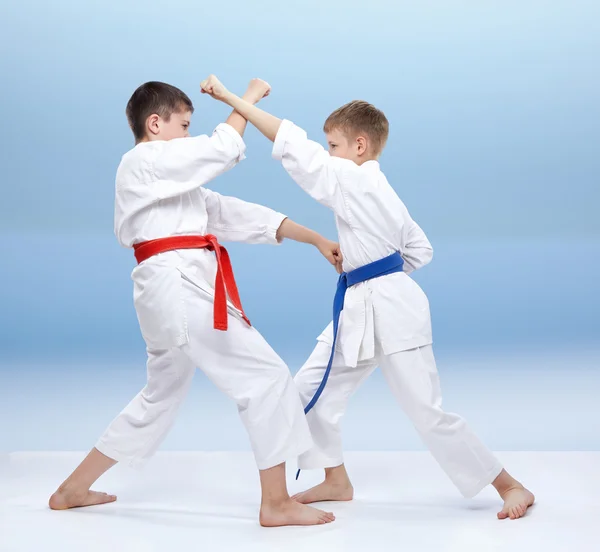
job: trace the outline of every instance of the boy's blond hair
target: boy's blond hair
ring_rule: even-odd
[[[383,112],[368,102],[360,100],[355,100],[337,109],[329,116],[325,122],[323,130],[326,134],[332,130],[337,129],[345,133],[349,138],[354,138],[360,135],[365,135],[369,138],[375,154],[379,155],[385,147],[389,132],[389,124],[387,119]]]

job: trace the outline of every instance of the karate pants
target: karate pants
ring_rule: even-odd
[[[147,385],[113,421],[96,444],[96,448],[108,457],[135,467],[141,465],[154,454],[172,426],[189,389],[197,366],[221,391],[236,402],[241,419],[247,430],[258,468],[264,470],[296,457],[312,447],[312,441],[297,389],[286,365],[267,343],[258,331],[233,315],[229,315],[227,331],[213,330],[213,300],[207,293],[185,279],[183,283],[183,295],[189,315],[187,320],[189,340],[185,345],[164,350],[148,350]],[[213,423],[210,418],[197,423]]]
[[[343,356],[336,352],[327,384],[320,398],[307,416],[314,443],[314,447],[299,457],[299,469],[309,469],[334,467],[343,464],[341,432],[341,422],[349,398],[379,364],[394,395],[412,422],[423,441],[446,474],[465,497],[473,497],[501,473],[502,467],[495,457],[479,440],[460,416],[443,411],[439,378],[431,345],[386,355],[379,350],[375,358],[360,362],[355,368],[344,365]],[[294,378],[304,405],[310,401],[321,381],[330,356],[331,345],[319,341],[312,354]]]

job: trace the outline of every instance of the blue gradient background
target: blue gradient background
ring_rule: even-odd
[[[232,89],[242,91],[248,79],[257,75],[271,82],[274,91],[263,107],[304,127],[315,140],[322,140],[321,125],[331,110],[352,99],[364,98],[386,111],[392,130],[382,161],[384,171],[434,245],[434,262],[414,276],[430,297],[437,353],[449,404],[475,421],[476,429],[496,448],[600,448],[600,409],[594,405],[600,388],[600,101],[600,7],[596,1],[460,2],[455,0],[415,2],[258,2],[38,2],[2,4],[0,16],[0,70],[3,75],[0,224],[0,394],[0,450],[85,448],[144,383],[144,346],[137,327],[129,274],[134,264],[131,252],[120,249],[112,233],[114,175],[121,155],[133,145],[123,110],[132,91],[145,80],[162,80],[183,88],[196,104],[192,133],[208,132],[228,115],[226,107],[198,94],[198,82],[213,71]],[[329,319],[336,276],[312,248],[288,242],[281,247],[230,245],[242,298],[252,321],[296,372]],[[268,205],[332,238],[336,235],[332,215],[301,192],[271,157],[269,143],[251,127],[247,132],[248,160],[209,186],[217,191]],[[165,448],[247,448],[246,440],[233,408],[201,375]],[[395,427],[401,439],[373,429],[370,421],[398,413],[378,373],[360,391],[348,414],[347,445],[351,448],[421,448],[408,426]],[[514,398],[513,415],[524,421],[516,432],[504,418],[508,399]],[[222,420],[215,430],[197,420],[216,410]],[[572,423],[580,423],[579,437],[572,435]]]

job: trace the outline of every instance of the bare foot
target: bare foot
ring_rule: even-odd
[[[271,527],[299,525],[305,526],[312,525],[317,525],[330,523],[336,519],[332,512],[325,512],[299,503],[291,499],[289,499],[284,502],[277,505],[265,504],[261,505],[260,515],[259,520],[262,527]]]
[[[108,503],[116,501],[117,497],[106,493],[87,490],[70,491],[67,489],[59,488],[51,497],[49,501],[49,507],[54,510],[64,510],[72,508],[83,507]]]
[[[521,485],[520,485],[504,491],[501,496],[504,501],[504,505],[502,509],[497,515],[498,519],[504,519],[509,518],[514,520],[523,517],[529,507],[533,505],[535,498],[532,493]]]
[[[339,483],[326,480],[320,484],[305,491],[294,495],[292,499],[302,504],[307,504],[324,501],[349,501],[353,499],[353,488],[349,480],[343,483]]]

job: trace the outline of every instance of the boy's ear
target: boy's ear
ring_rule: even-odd
[[[160,131],[160,116],[156,114],[152,114],[147,118],[146,123],[146,129],[150,134],[157,135]]]
[[[357,150],[358,155],[361,155],[365,153],[367,148],[367,142],[366,138],[362,136],[358,136],[356,139],[357,148],[358,152]]]

